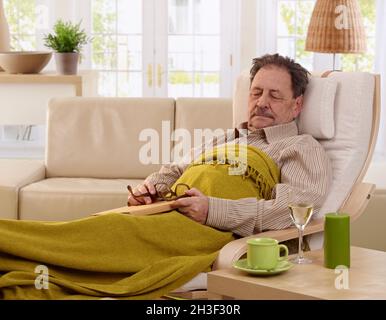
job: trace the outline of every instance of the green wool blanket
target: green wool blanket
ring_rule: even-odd
[[[177,288],[193,278],[199,273],[209,271],[221,248],[234,238],[232,233],[218,230],[198,223],[173,210],[163,214],[144,216],[134,216],[127,214],[114,213],[98,216],[92,216],[74,221],[54,222],[0,220],[0,299],[97,299],[103,297],[111,297],[119,299],[152,299],[160,297]],[[209,196],[233,199],[248,197],[261,198],[262,191],[267,196],[279,179],[279,170],[271,159],[261,151],[252,147],[243,148],[239,150],[247,153],[248,157],[238,157],[238,153],[224,151],[221,157],[214,153],[212,164],[202,163],[193,163],[175,183],[185,183],[197,188]],[[240,175],[229,174],[230,169],[247,165],[247,170]]]

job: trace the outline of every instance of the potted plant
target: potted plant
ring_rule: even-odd
[[[44,39],[46,47],[53,49],[58,73],[63,74],[76,74],[79,61],[80,54],[83,46],[89,42],[90,40],[84,30],[80,28],[81,22],[74,24],[70,22],[65,22],[59,19],[54,26],[54,33],[46,35]]]

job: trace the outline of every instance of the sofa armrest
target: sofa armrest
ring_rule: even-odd
[[[0,159],[0,219],[18,219],[18,199],[19,189],[27,185],[41,180],[45,178],[45,166],[43,160],[30,160],[8,159]]]

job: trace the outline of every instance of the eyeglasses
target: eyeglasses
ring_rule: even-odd
[[[151,194],[150,191],[146,185],[145,186],[147,192],[137,195],[134,194],[132,187],[128,184],[127,188],[129,192],[134,199],[142,204],[145,204],[144,197],[151,197],[152,202],[159,201],[170,201],[180,199],[178,198],[189,197],[186,193],[190,188],[187,184],[180,183],[175,186],[174,191],[165,183],[157,183],[154,185],[156,192],[155,194]],[[130,206],[129,202],[127,206]]]

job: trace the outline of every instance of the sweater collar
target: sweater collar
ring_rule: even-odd
[[[252,131],[248,129],[248,135],[251,135],[266,139],[268,143],[270,143],[289,137],[298,135],[298,128],[295,120],[287,123],[267,127],[259,129]],[[243,129],[247,129],[247,122],[243,122],[239,128]]]

